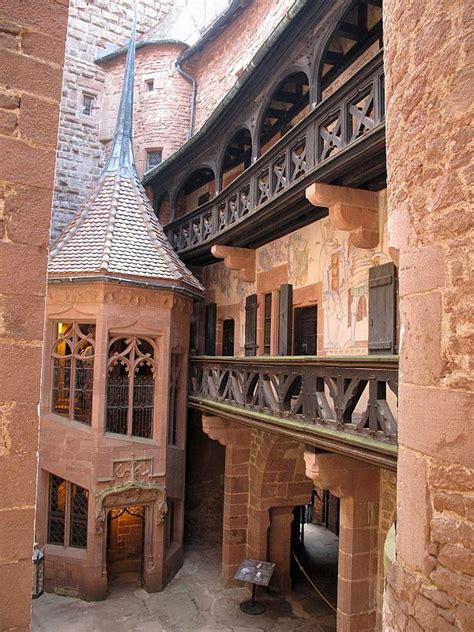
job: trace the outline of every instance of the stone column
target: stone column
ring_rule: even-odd
[[[275,507],[270,509],[270,528],[268,542],[268,560],[276,564],[275,571],[272,580],[272,584],[280,590],[285,591],[291,590],[291,527],[293,519],[293,506]]]
[[[317,454],[308,450],[305,454],[307,476],[311,478],[317,487],[328,490],[341,500],[338,569],[337,632],[371,632],[375,630],[378,545],[377,541],[380,473],[378,468],[341,456],[327,453]]]
[[[216,440],[226,447],[224,489],[223,543],[222,558],[222,575],[225,583],[230,583],[241,561],[246,555],[248,520],[248,491],[249,487],[248,472],[248,466],[250,455],[250,449],[251,429],[217,417],[202,415],[203,431],[212,439]]]
[[[393,0],[384,3],[384,42],[385,46],[388,202],[390,242],[400,253],[399,273],[401,330],[399,405],[399,458],[398,462],[396,559],[389,576],[384,602],[384,630],[391,632],[406,630],[474,630],[473,554],[474,516],[471,507],[474,488],[474,469],[472,427],[472,323],[473,303],[472,266],[468,259],[472,244],[472,80],[469,75],[472,58],[472,6],[463,0],[427,0],[420,2]]]

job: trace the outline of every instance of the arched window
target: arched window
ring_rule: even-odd
[[[260,155],[264,154],[270,148],[303,117],[309,112],[309,80],[305,72],[295,72],[283,80],[274,92],[261,120],[259,137]]]
[[[78,421],[90,425],[91,421],[92,407],[95,330],[94,324],[55,322],[55,340],[52,351],[53,366],[52,385],[52,412],[72,420]]]
[[[181,187],[176,200],[176,218],[180,217],[190,212],[211,199],[215,193],[215,175],[212,169],[208,167],[202,167],[193,172],[186,180]]]
[[[224,153],[221,166],[221,175],[222,189],[227,186],[251,164],[252,154],[252,140],[250,130],[243,128],[235,133],[229,142]]]
[[[156,368],[154,342],[149,338],[131,336],[113,338],[109,343],[107,371],[107,406],[106,431],[114,433],[147,438],[152,438],[153,432],[154,392]]]
[[[323,53],[318,70],[319,101],[325,99],[331,94],[362,66],[379,50],[383,47],[382,16],[382,2],[370,2],[357,0],[345,14],[330,38]]]

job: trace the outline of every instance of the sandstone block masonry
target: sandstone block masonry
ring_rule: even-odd
[[[0,478],[2,487],[0,501],[0,630],[28,631],[30,622],[33,532],[36,501],[36,483],[38,436],[38,413],[45,302],[47,249],[50,220],[60,97],[69,0],[30,0],[26,2],[2,2],[0,6],[0,221],[0,380]]]
[[[391,237],[400,251],[400,281],[402,342],[400,362],[399,455],[398,470],[397,553],[385,593],[384,631],[388,632],[434,630],[442,632],[474,629],[473,555],[474,537],[473,497],[474,485],[472,426],[473,395],[469,359],[472,355],[473,286],[468,261],[474,231],[469,190],[471,163],[469,97],[473,92],[469,81],[468,8],[462,0],[431,0],[424,2],[397,0],[384,4],[385,67],[387,71],[387,162]]]
[[[100,113],[104,96],[105,69],[94,62],[95,58],[109,48],[124,44],[129,37],[133,15],[133,0],[122,0],[118,3],[107,0],[71,0],[69,15],[64,77],[62,91],[55,190],[53,205],[52,238],[56,237],[88,196],[97,181],[103,165],[104,147],[100,140]],[[172,0],[141,0],[138,7],[137,20],[137,36],[141,35],[169,12]],[[91,117],[81,114],[83,94],[93,97]],[[44,82],[46,90],[48,83]]]

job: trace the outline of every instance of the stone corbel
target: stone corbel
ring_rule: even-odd
[[[251,249],[232,247],[220,245],[215,245],[211,247],[211,252],[215,258],[224,259],[224,264],[227,269],[239,271],[239,279],[246,282],[255,282],[256,275],[255,271],[256,253],[255,249]]]
[[[212,439],[224,446],[229,446],[243,448],[248,448],[250,445],[251,432],[249,428],[240,425],[228,420],[222,419],[221,417],[208,415],[202,415],[202,422],[203,432]]]
[[[306,470],[306,475],[317,488],[328,490],[335,496],[339,498],[345,498],[352,497],[357,495],[361,497],[367,496],[369,488],[378,490],[380,472],[377,467],[358,461],[348,457],[332,453],[319,453],[311,449],[306,449],[304,455]]]
[[[355,247],[367,249],[375,248],[379,242],[379,231],[378,210],[379,206],[378,193],[365,190],[318,183],[314,183],[306,189],[306,198],[315,206],[328,208],[330,221],[333,227],[339,230],[350,232],[350,241]]]

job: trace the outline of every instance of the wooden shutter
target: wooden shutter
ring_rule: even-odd
[[[292,284],[284,284],[280,286],[279,324],[279,355],[287,356],[292,354]]]
[[[369,268],[369,354],[394,354],[396,350],[396,322],[397,300],[397,274],[396,266],[392,262],[371,268]]]
[[[255,356],[257,349],[256,337],[257,331],[257,294],[252,294],[246,298],[245,313],[245,356]]]
[[[205,355],[215,355],[216,343],[216,303],[210,303],[206,305],[205,332]]]

